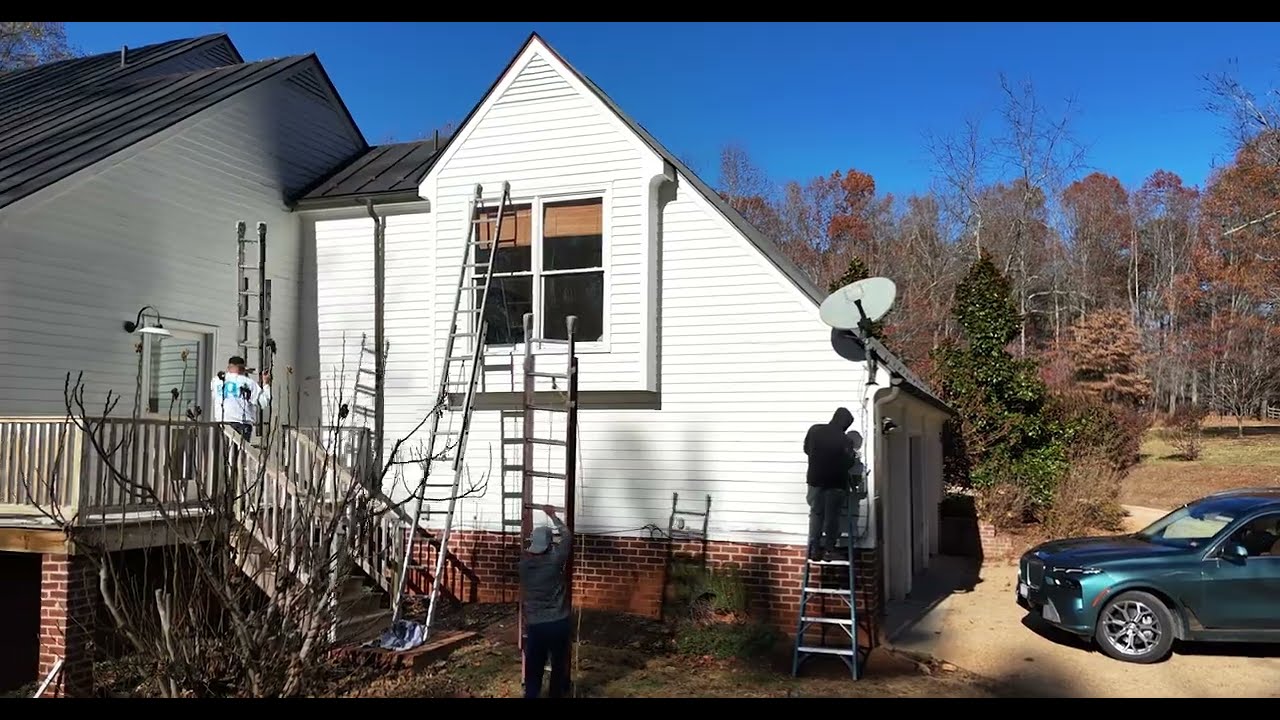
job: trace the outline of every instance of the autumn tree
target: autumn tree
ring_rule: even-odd
[[[0,22],[0,73],[27,68],[42,64],[70,58],[76,55],[68,43],[64,22]]]
[[[745,148],[735,143],[722,147],[718,191],[720,196],[762,234],[774,241],[781,241],[783,233],[782,221],[774,197],[775,193],[765,172],[751,160]]]
[[[1133,225],[1128,193],[1117,178],[1098,172],[1094,172],[1069,185],[1063,193],[1062,202],[1070,251],[1070,275],[1066,286],[1055,301],[1066,300],[1074,316],[1078,317],[1093,310],[1127,306],[1126,288],[1128,277],[1127,253],[1133,233]]]
[[[1068,343],[1068,353],[1073,365],[1073,379],[1087,392],[1100,398],[1106,402],[1141,407],[1149,400],[1151,393],[1151,381],[1143,372],[1144,360],[1138,332],[1127,312],[1123,308],[1097,311],[1084,316],[1073,325]]]
[[[949,343],[939,351],[939,372],[945,397],[959,415],[972,483],[979,488],[998,491],[998,485],[1013,485],[1023,492],[1033,507],[1049,502],[1066,461],[1057,424],[1046,411],[1046,389],[1032,360],[1013,357],[1008,349],[1022,326],[1010,282],[985,251],[956,287],[953,311],[963,334],[963,343]]]

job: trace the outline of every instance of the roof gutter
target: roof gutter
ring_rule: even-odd
[[[380,474],[383,468],[385,384],[384,319],[385,275],[385,237],[386,219],[378,215],[375,209],[373,200],[366,198],[365,203],[367,211],[374,223],[374,329],[375,368],[374,419],[374,467],[376,472]]]

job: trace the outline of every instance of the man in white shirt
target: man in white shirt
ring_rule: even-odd
[[[271,401],[270,372],[262,372],[262,386],[246,374],[244,357],[233,356],[229,359],[226,371],[218,373],[211,385],[212,417],[213,422],[230,424],[247,440],[251,438],[258,408],[268,409]]]

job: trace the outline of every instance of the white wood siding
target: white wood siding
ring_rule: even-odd
[[[648,185],[641,172],[650,151],[629,133],[623,132],[596,99],[580,95],[543,55],[534,55],[488,112],[472,122],[471,129],[455,152],[434,173],[436,179],[432,199],[432,214],[436,224],[434,306],[436,368],[443,354],[467,229],[466,209],[478,182],[495,201],[505,180],[510,183],[513,203],[535,196],[570,193],[604,193],[605,343],[597,351],[585,347],[580,361],[586,390],[642,390],[641,351],[641,273],[644,232],[642,214]],[[512,389],[508,372],[490,372],[486,378],[487,389]],[[508,351],[490,350],[493,355],[505,355]]]
[[[386,370],[385,422],[388,452],[396,439],[408,437],[403,458],[428,436],[418,425],[433,405],[437,386],[432,376],[430,318],[431,256],[431,216],[425,213],[387,216],[386,243],[386,295],[384,305],[385,336],[390,345]],[[337,403],[352,400],[361,359],[360,344],[364,334],[371,349],[374,343],[373,221],[367,217],[313,221],[317,263],[316,274],[320,391],[324,424],[335,424]],[[405,491],[405,472],[409,483],[416,483],[421,475],[413,466],[397,468],[386,485],[387,491],[400,498]],[[372,371],[374,358],[366,354],[362,366]],[[355,416],[344,423],[371,426]],[[366,373],[361,383],[371,383],[372,377]]]
[[[664,207],[661,243],[661,410],[590,410],[580,413],[580,480],[578,500],[578,527],[585,532],[640,534],[646,525],[667,526],[673,492],[679,493],[681,509],[698,511],[711,494],[710,534],[714,540],[802,542],[808,530],[803,439],[810,425],[828,420],[840,404],[855,413],[855,428],[866,434],[861,418],[865,375],[863,366],[838,358],[830,348],[829,329],[819,321],[816,308],[744,238],[727,230],[715,210],[682,181],[676,200]],[[497,412],[478,413],[467,454],[472,474],[497,474],[498,438]],[[464,501],[458,519],[462,525],[498,529],[502,515],[493,483],[484,499]],[[535,458],[537,469],[563,467],[563,452],[556,449]],[[557,421],[549,437],[562,437],[563,425]],[[584,360],[582,386],[587,386],[590,371]],[[550,415],[538,414],[543,427]]]
[[[647,526],[667,527],[673,492],[679,493],[681,509],[700,510],[711,494],[710,535],[713,540],[803,543],[808,530],[803,438],[811,424],[827,421],[840,404],[855,414],[855,428],[867,436],[865,366],[837,357],[814,305],[682,177],[663,210],[658,248],[661,410],[584,410],[580,415],[578,527],[582,532],[645,535]],[[463,248],[466,202],[478,181],[492,192],[506,179],[516,195],[607,188],[608,353],[581,355],[582,391],[640,389],[641,270],[646,230],[642,220],[652,159],[630,134],[620,129],[595,97],[579,95],[548,61],[535,55],[487,115],[483,115],[424,191],[432,202],[432,213],[400,218],[406,226],[418,219],[420,230],[405,243],[416,252],[395,254],[388,239],[386,332],[391,345],[388,384],[388,447],[422,416],[413,412],[391,413],[393,401],[422,412],[435,390]],[[335,364],[342,356],[332,340],[340,330],[372,333],[371,221],[317,220],[322,364]],[[488,477],[484,495],[460,501],[455,520],[457,529],[502,529],[499,412],[476,412],[466,456],[470,485]],[[563,421],[539,412],[537,437],[563,438]],[[535,469],[563,468],[563,449],[535,456]],[[558,502],[555,486],[539,480],[534,502]],[[511,390],[510,375],[490,372],[487,390]],[[428,526],[440,526],[446,503],[432,503]],[[406,348],[421,349],[434,363],[405,360]],[[539,369],[558,369],[560,360],[550,347]],[[864,462],[873,467],[874,444],[869,436],[863,446]],[[386,488],[399,498],[407,486],[389,482]],[[416,484],[420,471],[410,468],[403,479]],[[873,545],[873,526],[864,545]]]
[[[125,396],[117,413],[129,413],[138,366],[133,337],[120,328],[144,305],[154,305],[164,318],[212,326],[217,329],[217,347],[210,359],[216,371],[235,350],[235,222],[244,220],[251,235],[258,220],[268,224],[268,270],[273,282],[272,331],[278,343],[276,396],[283,399],[286,382],[297,388],[297,378],[288,379],[283,369],[295,361],[298,330],[298,300],[301,272],[298,219],[284,208],[284,189],[309,182],[358,149],[358,141],[338,111],[277,76],[141,144],[0,211],[0,415],[63,414],[64,374],[83,372],[92,409],[110,389]]]

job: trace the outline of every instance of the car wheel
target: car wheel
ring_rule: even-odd
[[[1137,591],[1131,591],[1120,594],[1105,605],[1097,621],[1094,638],[1104,653],[1115,659],[1127,662],[1143,664],[1153,663],[1163,659],[1170,653],[1174,638],[1174,625],[1171,613],[1161,600],[1148,593]]]

